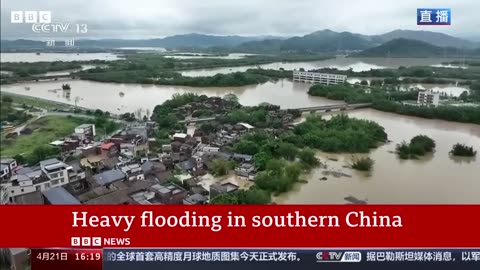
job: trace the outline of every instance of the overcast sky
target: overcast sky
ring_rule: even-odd
[[[198,33],[225,35],[278,35],[285,36],[302,35],[322,29],[330,29],[336,31],[347,31],[365,34],[379,34],[398,29],[425,30],[441,32],[460,37],[473,38],[480,41],[480,0],[316,0],[1,0],[1,39],[33,38],[40,35],[32,32],[31,25],[23,24],[11,24],[10,19],[10,10],[52,10],[52,20],[56,22],[84,23],[88,24],[88,34],[78,37],[93,38],[141,38],[162,37],[175,34]],[[440,8],[444,7],[452,9],[452,26],[416,26],[416,9],[421,7],[432,8]]]

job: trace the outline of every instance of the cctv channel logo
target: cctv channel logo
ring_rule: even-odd
[[[361,252],[349,251],[321,251],[316,254],[317,263],[318,262],[361,262]]]
[[[52,18],[51,11],[11,11],[11,23],[19,24],[22,23],[32,24],[41,23],[51,23]]]
[[[86,34],[88,31],[88,25],[83,23],[81,24],[73,24],[61,22],[59,23],[52,23],[52,11],[11,11],[11,23],[20,24],[31,24],[31,28],[34,33],[48,34],[57,33],[67,33]]]

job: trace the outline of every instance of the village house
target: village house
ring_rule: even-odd
[[[237,191],[239,188],[239,186],[232,183],[227,182],[222,184],[218,183],[212,184],[210,187],[210,199],[212,199],[217,196],[223,194]]]
[[[162,145],[162,152],[165,153],[171,153],[172,151],[172,145],[170,144],[166,144],[168,145]],[[179,150],[179,147],[178,148]]]
[[[180,152],[176,153],[171,153],[170,156],[173,162],[173,163],[177,164],[176,163],[182,162],[188,159],[190,156],[186,154],[183,152]]]
[[[194,147],[191,144],[185,143],[180,146],[179,152],[183,153],[187,155],[191,155]]]
[[[162,164],[169,170],[173,170],[175,165],[174,166],[173,157],[172,159],[171,155],[164,155],[166,156],[162,156],[161,159]]]
[[[145,139],[148,139],[149,135],[153,134],[152,133],[152,128],[146,125],[141,125],[139,126],[130,126],[125,129],[126,134],[129,135],[139,136]]]
[[[178,166],[180,168],[188,173],[191,173],[197,170],[197,166],[196,161],[194,158],[190,158],[184,161],[179,163]]]
[[[61,187],[56,187],[42,192],[45,203],[45,204],[52,205],[70,205],[81,204],[80,201],[67,191],[65,188]]]
[[[255,168],[253,164],[247,163],[243,163],[241,164],[235,168],[235,173],[240,176],[244,177],[248,177],[254,173]]]
[[[236,129],[240,131],[242,133],[246,132],[250,132],[254,130],[254,127],[251,125],[247,123],[239,123],[233,127],[235,128],[233,129]]]
[[[251,162],[253,160],[253,156],[249,155],[235,153],[232,155],[232,159],[237,162],[240,163],[247,162]]]
[[[12,175],[9,179],[3,179],[1,183],[2,189],[2,194],[7,194],[8,196],[3,195],[0,199],[2,204],[9,203],[17,203],[22,200],[29,201],[36,200],[37,195],[31,195],[32,199],[26,198],[31,196],[25,196],[33,193],[46,191],[52,188],[63,186],[71,183],[70,176],[76,175],[72,167],[56,159],[48,159],[40,162],[40,166],[34,167],[27,167],[17,170],[16,174]],[[72,182],[78,181],[76,177],[72,177]]]
[[[196,154],[192,156],[192,159],[194,159],[197,169],[198,170],[203,169],[203,158],[204,152],[197,152]]]
[[[139,164],[135,163],[135,164],[126,165],[120,168],[125,175],[127,176],[127,180],[129,181],[140,180],[144,180],[145,178],[144,173],[141,166]]]
[[[146,179],[149,179],[157,181],[160,183],[165,183],[167,180],[172,174],[171,172],[163,163],[154,161],[147,161],[141,165],[141,167]]]
[[[187,197],[183,200],[183,204],[188,205],[202,205],[207,203],[208,199],[208,198],[200,194],[194,194]]]
[[[86,139],[92,141],[96,135],[95,125],[93,124],[83,124],[81,125],[76,127],[74,131],[76,136],[81,140]]]
[[[15,159],[9,158],[2,158],[0,162],[0,181],[3,179],[9,179],[16,171],[18,167],[18,165]],[[0,188],[0,194],[0,195],[4,195],[1,192],[2,192],[2,188]],[[2,201],[1,197],[0,199],[0,203]]]
[[[151,190],[153,190],[159,197],[160,202],[163,204],[182,204],[187,194],[186,190],[179,186],[175,184],[171,183],[168,183],[164,185],[155,185],[151,186]]]
[[[136,181],[113,181],[110,185],[106,186],[99,186],[95,188],[90,191],[79,196],[80,201],[81,201],[85,204],[107,204],[111,205],[138,204],[131,196],[140,192],[144,192],[149,190],[152,185],[158,184],[158,181],[151,181],[147,180],[141,181],[134,180]]]
[[[180,147],[184,144],[181,142],[177,141],[173,141],[171,144],[171,150],[174,152],[180,152]]]
[[[110,170],[97,174],[93,176],[93,180],[100,186],[105,186],[113,183],[117,181],[121,181],[125,180],[127,176],[126,175],[123,171],[118,169],[113,169],[115,170]]]
[[[97,142],[95,143],[89,144],[82,147],[79,147],[77,150],[79,151],[79,155],[86,157],[93,156],[101,153],[100,147],[101,145],[101,143]]]
[[[68,172],[69,176],[69,185],[74,193],[79,192],[80,192],[88,188],[88,184],[86,180],[86,173],[81,167],[80,161],[76,160],[72,160],[65,163],[69,166]]]
[[[136,204],[148,205],[155,204],[162,204],[159,197],[157,195],[154,191],[148,190],[142,190],[129,195]]]
[[[109,143],[105,143],[101,145],[101,147],[102,155],[110,157],[117,155],[118,151],[118,149],[115,144],[116,143],[110,142]]]
[[[212,96],[213,97],[208,97],[208,99],[204,102],[206,108],[213,108],[211,109],[218,108],[224,108],[225,106],[225,101],[224,99],[220,97]]]
[[[179,142],[181,143],[185,143],[187,139],[188,135],[184,133],[175,133],[173,136],[173,141]]]
[[[120,146],[120,155],[124,156],[128,158],[133,158],[135,157],[136,149],[136,145],[135,145],[131,143],[121,143]]]

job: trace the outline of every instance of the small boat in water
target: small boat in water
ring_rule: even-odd
[[[357,198],[351,195],[344,198],[344,199],[350,203],[348,204],[367,204],[368,199],[362,200]]]

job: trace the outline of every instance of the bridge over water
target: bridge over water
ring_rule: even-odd
[[[309,107],[295,108],[301,112],[312,112],[323,111],[327,112],[337,110],[350,110],[362,108],[367,108],[371,106],[371,103],[360,103],[356,104],[345,104],[325,105]]]
[[[13,77],[16,81],[21,82],[35,81],[46,80],[52,80],[63,79],[67,78],[70,79],[74,79],[78,78],[78,76],[74,74],[65,74],[63,75],[41,75],[37,76],[21,77]]]
[[[351,110],[363,108],[367,108],[371,106],[371,103],[360,103],[356,104],[343,104],[325,105],[309,107],[291,108],[288,109],[298,110],[301,112],[313,112],[324,111],[322,112],[338,111]],[[184,120],[180,120],[179,123],[196,123],[212,121],[216,119],[216,117],[207,117],[205,118],[192,118]]]

